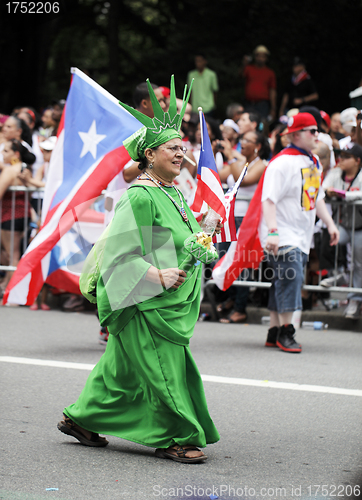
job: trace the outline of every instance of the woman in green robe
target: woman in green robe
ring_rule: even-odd
[[[189,463],[204,461],[207,457],[199,448],[218,441],[219,435],[209,415],[200,374],[190,352],[189,343],[199,314],[201,265],[185,249],[185,240],[201,229],[183,197],[173,183],[180,170],[184,152],[180,135],[175,128],[167,127],[152,142],[145,140],[145,131],[135,134],[124,143],[134,160],[141,160],[143,172],[135,183],[121,198],[116,208],[115,215],[107,231],[96,289],[98,311],[102,326],[107,326],[110,333],[106,351],[91,373],[78,400],[64,410],[64,418],[58,425],[59,430],[78,439],[82,444],[90,446],[106,446],[109,442],[98,433],[104,433],[156,448],[156,456]]]

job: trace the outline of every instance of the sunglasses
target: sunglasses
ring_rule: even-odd
[[[317,135],[318,133],[318,129],[314,128],[312,129],[303,129],[300,131],[306,131],[311,133],[311,135]]]

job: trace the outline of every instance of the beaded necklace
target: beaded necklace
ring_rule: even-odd
[[[152,181],[159,189],[164,192],[174,205],[180,214],[183,220],[187,225],[192,232],[193,232],[192,228],[185,210],[181,193],[178,189],[174,184],[168,185],[159,181],[155,179],[149,174],[147,172],[143,172],[146,176],[148,180]],[[181,206],[171,197],[163,187],[167,187],[175,189],[180,201]],[[137,177],[137,179],[145,180],[141,178],[142,174]]]

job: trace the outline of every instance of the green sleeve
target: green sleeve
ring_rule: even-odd
[[[121,198],[116,208],[105,244],[103,259],[100,271],[100,277],[97,284],[97,302],[100,321],[102,325],[108,325],[123,314],[126,321],[130,319],[136,311],[136,304],[148,297],[156,296],[163,290],[160,284],[155,284],[145,281],[144,277],[153,262],[152,249],[152,229],[155,217],[155,208],[151,197],[146,190],[141,187],[135,187],[128,190]]]

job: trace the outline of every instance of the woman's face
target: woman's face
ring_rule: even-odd
[[[255,149],[260,149],[260,147],[258,143],[257,145],[256,138],[256,134],[253,132],[248,132],[246,133],[245,133],[241,141],[242,147],[242,154],[247,158],[248,158],[254,154],[255,154]]]
[[[180,174],[181,165],[184,158],[184,154],[181,149],[183,146],[181,139],[177,138],[174,138],[158,147],[158,149],[153,151],[154,155],[153,162],[153,170],[156,175],[165,180],[171,182]]]
[[[16,120],[12,117],[9,117],[4,124],[2,132],[5,139],[9,140],[12,139],[16,139],[20,140],[22,131],[20,127],[18,129]]]
[[[251,122],[249,117],[249,113],[243,113],[237,124],[238,124],[240,133],[241,135],[245,133],[255,129],[255,122]]]
[[[5,141],[4,147],[2,152],[3,158],[3,162],[10,165],[13,159],[18,159],[18,157],[16,153],[11,149],[11,144],[8,140],[6,143]]]

